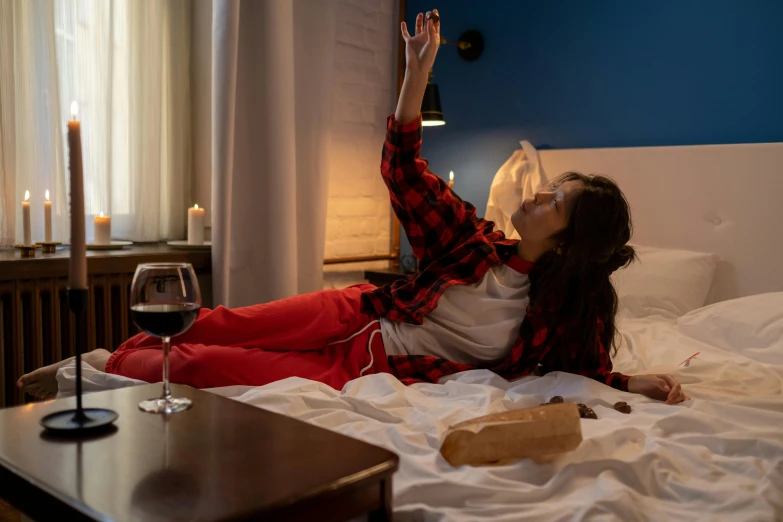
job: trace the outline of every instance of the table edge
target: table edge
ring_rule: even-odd
[[[76,499],[74,499],[45,483],[43,483],[23,472],[0,456],[0,476],[7,474],[16,478],[16,480],[24,483],[22,487],[31,487],[40,491],[49,498],[48,500],[60,504],[63,509],[69,509],[79,514],[97,521],[102,521],[111,522],[111,519],[104,514],[92,508],[88,505]],[[0,495],[1,498],[6,498],[11,505],[22,511],[11,499]],[[63,517],[69,518],[68,513],[62,513]],[[20,489],[19,485],[14,489]]]
[[[377,482],[379,484],[384,480],[390,480],[399,467],[399,457],[393,453],[395,459],[353,475],[363,475],[359,479],[351,482],[346,481],[340,483],[339,487],[327,487],[315,488],[306,492],[305,494],[292,498],[286,503],[281,503],[270,504],[262,516],[268,516],[275,517],[301,502],[316,501],[343,493],[347,493],[362,487],[370,486]],[[259,513],[248,512],[239,516],[236,520],[257,520]],[[375,468],[383,468],[387,468],[382,470]],[[369,479],[377,479],[372,481]]]

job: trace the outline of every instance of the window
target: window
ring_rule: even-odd
[[[120,219],[133,213],[135,209],[130,194],[128,144],[129,110],[129,74],[130,58],[128,43],[128,32],[127,0],[58,0],[55,4],[54,20],[61,117],[62,122],[70,118],[71,101],[77,101],[79,108],[79,119],[82,123],[85,182],[85,211],[89,216],[109,211],[114,219]],[[67,155],[63,155],[63,161],[67,162]],[[66,132],[63,125],[63,141]]]
[[[12,243],[21,233],[21,194],[30,189],[33,204],[32,221],[34,239],[43,237],[43,194],[47,188],[53,193],[56,241],[68,241],[68,178],[66,122],[70,117],[71,102],[77,100],[81,125],[88,241],[92,235],[92,217],[102,211],[111,215],[113,238],[140,241],[154,241],[184,237],[191,183],[190,118],[190,0],[64,0],[33,2],[26,0],[3,0],[0,10],[0,172],[0,239]]]

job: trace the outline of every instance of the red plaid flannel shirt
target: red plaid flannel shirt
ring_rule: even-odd
[[[468,285],[478,282],[492,266],[507,264],[518,270],[526,265],[528,269],[532,264],[517,257],[517,241],[506,239],[502,232],[494,230],[494,223],[477,217],[474,206],[460,199],[444,181],[429,171],[427,161],[420,157],[422,138],[421,119],[402,126],[391,115],[387,121],[387,135],[383,150],[381,169],[382,176],[389,190],[392,206],[406,232],[415,255],[419,261],[420,272],[390,285],[362,294],[362,311],[392,320],[421,325],[424,317],[434,309],[445,290],[453,285]],[[581,345],[571,346],[573,367],[564,368],[557,357],[549,354],[549,347],[563,332],[543,311],[529,308],[511,352],[503,362],[489,369],[509,380],[530,374],[540,365],[547,371],[561,370],[590,377],[618,389],[627,391],[628,376],[612,372],[612,363],[606,347],[600,345],[598,357],[588,357],[579,365]],[[419,355],[389,356],[389,363],[393,374],[406,384],[417,382],[436,382],[443,376],[476,368],[436,357]],[[528,336],[533,342],[525,343],[521,334],[526,328]]]

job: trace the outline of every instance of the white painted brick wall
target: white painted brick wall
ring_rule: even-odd
[[[387,190],[381,179],[379,170],[382,144],[385,136],[385,117],[393,111],[396,96],[395,81],[396,61],[395,50],[398,34],[396,19],[397,6],[395,0],[338,0],[334,78],[332,158],[327,216],[325,258],[389,253],[390,244],[390,208]],[[366,268],[386,267],[386,262],[327,266],[325,270],[325,288],[340,288],[362,281],[362,271]]]

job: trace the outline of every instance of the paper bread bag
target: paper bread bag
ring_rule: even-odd
[[[558,455],[575,449],[582,441],[580,417],[577,405],[572,403],[560,403],[493,414],[460,423],[449,428],[445,435],[440,451],[444,458],[454,466],[468,464],[476,466],[502,463],[513,459],[530,458],[539,463],[550,460]]]

